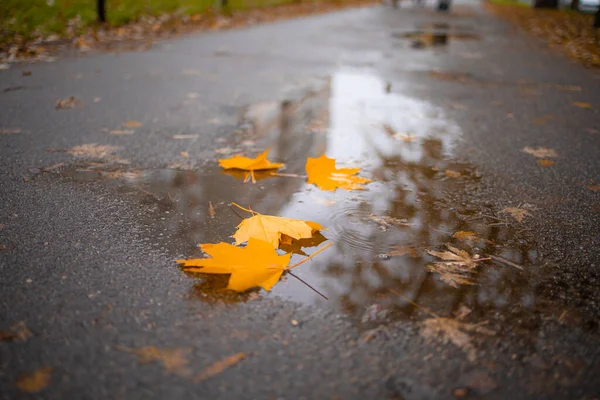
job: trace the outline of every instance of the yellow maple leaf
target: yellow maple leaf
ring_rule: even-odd
[[[284,234],[293,239],[302,239],[311,238],[315,232],[325,229],[321,225],[315,222],[294,219],[275,216],[264,215],[242,207],[234,203],[231,203],[245,211],[252,213],[252,217],[244,219],[237,227],[238,231],[233,235],[238,245],[253,238],[270,243],[275,249],[279,247],[281,235]]]
[[[254,176],[254,171],[278,169],[284,166],[284,164],[271,162],[267,159],[269,151],[268,149],[254,158],[250,158],[243,156],[238,156],[238,155],[225,159],[219,159],[219,165],[225,169],[235,169],[249,171],[252,177],[253,182],[255,181]]]
[[[337,169],[335,166],[335,159],[328,158],[324,154],[317,158],[308,158],[306,164],[306,170],[308,177],[307,181],[318,186],[321,190],[335,191],[336,187],[348,190],[364,190],[363,184],[371,182],[371,180],[366,178],[355,176],[360,170],[360,168],[345,168]]]
[[[201,249],[212,258],[177,260],[178,264],[182,262],[184,271],[211,274],[231,274],[227,288],[236,291],[242,292],[251,288],[259,286],[268,291],[277,283],[290,261],[291,254],[279,256],[274,248],[270,243],[254,238],[249,238],[247,246],[240,248],[227,243],[207,244],[200,244]]]

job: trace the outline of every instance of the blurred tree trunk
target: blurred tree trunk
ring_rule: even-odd
[[[570,7],[573,10],[579,10],[579,0],[572,0]]]
[[[545,8],[558,9],[559,5],[559,1],[557,0],[535,0],[534,4],[534,8]]]
[[[102,23],[106,22],[105,2],[105,0],[97,0],[97,13],[98,21]]]

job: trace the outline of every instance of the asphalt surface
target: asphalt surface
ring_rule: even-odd
[[[600,394],[599,274],[600,256],[600,75],[575,63],[490,15],[478,2],[458,2],[447,15],[405,3],[397,10],[383,5],[229,31],[199,34],[157,44],[148,51],[64,57],[53,63],[18,65],[0,73],[0,155],[0,329],[5,333],[0,344],[0,398],[88,399],[183,398],[214,399],[386,399],[509,398],[596,399]],[[265,213],[317,220],[330,228],[324,235],[336,244],[297,273],[329,297],[327,302],[289,277],[270,293],[254,292],[236,296],[214,289],[214,283],[184,274],[173,260],[201,255],[195,244],[228,240],[239,220],[226,206],[232,200]],[[215,160],[231,152],[257,153],[270,146],[272,158],[286,163],[286,173],[301,174],[305,158],[325,152],[343,162],[361,167],[375,182],[362,192],[324,194],[296,178],[269,178],[250,185],[220,173]],[[511,261],[481,264],[476,284],[454,289],[425,269],[434,259],[421,249],[442,249],[444,242]],[[432,314],[486,327],[468,334],[465,346],[428,336],[423,322]],[[147,361],[134,353],[145,346],[181,350],[188,365]],[[214,363],[243,351],[247,357],[213,376],[197,377]],[[23,376],[51,366],[50,378],[33,393]],[[553,165],[543,166],[524,147],[554,149]],[[388,256],[397,243],[420,249],[419,256]],[[74,146],[93,144],[117,146],[95,154],[73,151]],[[406,219],[408,228],[400,228],[371,218],[374,214]],[[73,109],[55,109],[56,101],[73,95],[83,103]],[[482,239],[465,243],[450,236],[457,231],[475,231]],[[525,218],[518,223],[505,207],[524,209]],[[14,337],[20,320],[32,334]],[[381,128],[384,123],[398,133],[393,142]],[[421,31],[440,33],[434,38],[413,35]],[[140,127],[123,127],[130,120],[141,122]],[[217,215],[207,215],[210,201]]]

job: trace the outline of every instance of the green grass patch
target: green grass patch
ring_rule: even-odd
[[[81,21],[80,27],[87,27],[95,23],[97,17],[96,10],[96,0],[0,0],[3,4],[0,8],[0,42],[5,42],[18,35],[28,39],[44,35],[56,34],[63,35],[67,32],[68,22],[78,17]],[[204,12],[215,5],[215,0],[106,0],[106,11],[108,23],[112,26],[117,26],[138,20],[142,15],[153,16],[177,12],[183,15],[189,15]],[[229,0],[229,10],[239,10],[293,2],[294,0]]]

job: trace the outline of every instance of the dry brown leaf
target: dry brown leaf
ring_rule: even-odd
[[[216,214],[216,212],[212,204],[213,203],[209,201],[209,205],[208,210],[209,215],[212,219]]]
[[[596,192],[600,191],[600,184],[595,184],[593,185],[587,185],[586,188],[592,191]]]
[[[477,324],[467,324],[451,318],[446,318],[438,317],[427,319],[421,323],[423,327],[421,334],[427,341],[439,340],[444,344],[451,343],[458,347],[466,353],[469,360],[474,361],[476,358],[476,348],[472,343],[470,333],[481,333],[492,336],[494,332],[482,326],[486,322]]]
[[[432,264],[427,265],[427,269],[431,272],[439,274],[442,281],[457,289],[461,285],[474,285],[473,275],[474,270],[477,266],[477,261],[483,261],[487,259],[472,258],[468,252],[459,249],[448,244],[445,246],[451,251],[438,252],[440,251],[427,250],[427,253],[441,259],[443,261],[437,261]]]
[[[200,382],[219,374],[243,360],[247,355],[246,353],[240,352],[224,358],[214,363],[207,367],[196,376],[193,380],[196,382]]]
[[[544,159],[538,159],[540,160],[536,160],[537,164],[541,165],[539,166],[547,167],[552,166],[556,164],[556,162],[550,160]]]
[[[462,241],[466,240],[477,241],[480,239],[476,233],[471,231],[456,231],[452,236]]]
[[[530,213],[526,210],[522,208],[518,207],[506,207],[501,211],[510,214],[518,223],[522,222],[526,217],[530,215]]]
[[[1,128],[0,129],[0,135],[17,134],[21,133],[22,131],[23,130],[19,129]]]
[[[54,367],[42,367],[30,373],[23,373],[19,375],[16,381],[16,385],[21,391],[29,393],[35,393],[40,391],[44,389],[50,382],[52,374]]]
[[[187,367],[189,362],[187,355],[191,350],[191,348],[183,348],[161,349],[154,346],[148,346],[136,349],[119,346],[116,346],[118,350],[127,352],[138,356],[138,362],[141,364],[145,364],[155,362],[161,363],[165,371],[188,377],[191,373]]]
[[[573,105],[577,107],[582,108],[590,109],[592,108],[591,104],[590,104],[586,102],[574,102]]]
[[[101,145],[93,143],[89,144],[85,144],[71,148],[67,152],[73,155],[78,157],[99,158],[105,158],[120,149],[120,147],[108,145]]]
[[[453,178],[458,178],[462,176],[462,175],[460,172],[448,169],[443,173],[448,177]]]
[[[27,341],[32,335],[31,331],[27,328],[24,321],[19,321],[10,327],[10,331],[0,331],[0,342],[4,341],[23,342]]]
[[[199,136],[199,134],[180,134],[176,135],[173,135],[172,138],[177,140],[194,139],[198,138]]]
[[[413,247],[412,247],[401,245],[392,248],[391,250],[384,254],[385,256],[390,257],[409,255],[412,257],[416,257],[417,255],[417,250]]]
[[[553,149],[549,148],[540,147],[534,148],[528,146],[522,149],[522,151],[528,154],[530,154],[537,158],[542,158],[544,159],[549,158],[553,158],[558,157],[556,153]]]
[[[129,121],[124,122],[123,121],[122,126],[129,128],[137,128],[142,126],[142,123],[138,121],[133,120],[129,120]]]
[[[180,152],[180,155],[185,158],[189,158],[190,156],[189,152],[185,151],[181,151],[183,152]]]
[[[122,130],[118,129],[120,130],[111,130],[110,129],[109,134],[114,135],[130,135],[135,133],[135,131],[133,130]]]
[[[75,97],[74,96],[70,96],[70,97],[63,99],[57,100],[55,107],[57,110],[62,109],[68,109],[77,107],[81,107],[83,106],[83,102]]]

